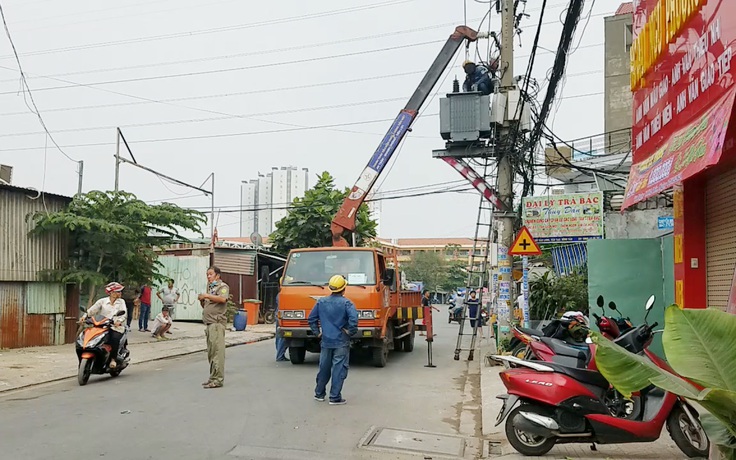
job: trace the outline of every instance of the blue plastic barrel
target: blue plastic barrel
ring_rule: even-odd
[[[247,321],[247,312],[243,309],[239,309],[234,317],[233,324],[236,331],[243,331],[246,329]]]

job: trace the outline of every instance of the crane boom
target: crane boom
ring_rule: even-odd
[[[337,214],[333,219],[331,227],[333,246],[342,247],[349,246],[348,242],[343,238],[343,232],[355,230],[357,213],[378,178],[405,135],[409,130],[419,111],[462,43],[476,41],[478,37],[477,31],[465,26],[458,26],[444,45],[404,108],[396,118],[343,203]]]

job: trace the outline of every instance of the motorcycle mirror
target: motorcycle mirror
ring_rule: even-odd
[[[116,316],[120,316],[126,314],[126,311],[121,310],[116,313]]]
[[[80,306],[80,311],[85,312],[85,314],[87,310],[84,306]]]
[[[610,301],[608,306],[610,310],[616,311],[617,309],[617,308],[616,304],[612,301]]]
[[[597,298],[596,302],[598,307],[603,308],[604,304],[604,300],[601,294]]]
[[[655,302],[656,298],[654,295],[651,295],[647,301],[646,306],[646,310],[649,311],[653,306]]]
[[[587,344],[591,344],[593,343],[590,337],[587,337],[585,341]]]

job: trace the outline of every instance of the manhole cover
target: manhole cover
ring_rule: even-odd
[[[403,430],[388,428],[372,428],[361,443],[361,447],[378,450],[401,451],[443,456],[450,457],[463,457],[465,450],[465,438],[449,435],[408,430]]]

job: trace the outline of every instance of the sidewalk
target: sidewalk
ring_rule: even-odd
[[[74,343],[56,346],[36,347],[18,349],[0,350],[0,392],[8,391],[77,376],[77,362]],[[206,350],[203,324],[195,322],[174,322],[171,330],[172,334],[166,334],[170,340],[158,341],[148,333],[132,330],[128,336],[131,353],[131,365],[195,353]],[[267,324],[248,325],[245,331],[232,331],[230,327],[226,333],[226,347],[250,343],[273,338],[275,334],[275,326]]]
[[[505,394],[506,390],[498,374],[503,370],[503,366],[488,366],[486,356],[495,353],[495,344],[486,340],[481,343],[481,350],[479,362],[481,379],[481,402],[482,434],[484,439],[493,443],[500,443],[501,456],[493,457],[508,460],[531,458],[590,460],[614,459],[641,460],[664,459],[673,460],[687,458],[672,441],[665,427],[658,441],[651,443],[644,443],[605,445],[596,444],[598,451],[590,451],[590,444],[564,444],[555,446],[545,457],[525,457],[518,453],[507,441],[504,428],[505,422],[496,427],[496,418],[501,409],[502,402],[495,396]]]

